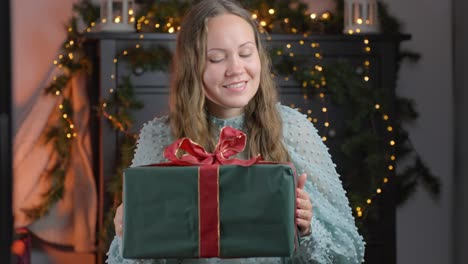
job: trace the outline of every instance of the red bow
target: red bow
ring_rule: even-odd
[[[245,166],[249,166],[261,160],[261,156],[259,155],[249,160],[243,160],[234,158],[232,159],[228,159],[232,156],[244,151],[246,144],[246,134],[229,126],[226,126],[221,129],[219,140],[214,153],[209,153],[201,146],[188,138],[179,139],[167,147],[164,152],[164,156],[169,160],[177,165],[187,166],[194,165],[229,165],[231,164]],[[184,150],[186,154],[179,158],[176,153],[180,150]]]

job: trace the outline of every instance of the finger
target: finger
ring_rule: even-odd
[[[303,219],[297,218],[297,226],[298,226],[300,230],[306,230],[308,229],[310,225],[310,221],[305,220]]]
[[[302,189],[297,188],[296,190],[297,196],[298,198],[302,199],[309,200],[309,196],[307,192]]]
[[[121,238],[122,236],[123,229],[123,225],[122,224],[118,224],[120,225],[117,225],[115,229],[116,229],[116,235]]]
[[[296,210],[296,217],[299,219],[310,221],[311,221],[312,217],[312,212],[309,210],[305,210],[300,209]]]
[[[303,189],[306,181],[307,177],[306,173],[302,173],[299,178],[298,181],[298,188]]]
[[[122,204],[117,207],[116,212],[114,219],[115,232],[117,236],[121,237],[122,235],[123,224],[122,215],[123,206]]]
[[[312,204],[309,199],[302,199],[298,198],[296,201],[296,208],[299,209],[307,210],[311,211],[312,207]]]

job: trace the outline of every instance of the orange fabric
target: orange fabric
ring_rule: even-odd
[[[95,182],[92,167],[92,156],[90,134],[88,123],[91,109],[87,97],[84,76],[76,76],[70,82],[65,91],[71,98],[74,112],[75,128],[77,135],[72,144],[72,158],[70,167],[66,174],[64,198],[51,208],[49,214],[35,221],[28,220],[21,209],[33,207],[39,203],[42,195],[47,189],[49,183],[44,173],[53,164],[56,159],[52,144],[45,145],[43,135],[49,124],[56,123],[60,117],[60,112],[58,111],[59,97],[41,96],[34,104],[31,111],[19,129],[14,139],[14,161],[13,198],[14,224],[16,228],[27,227],[40,238],[46,241],[62,245],[73,246],[76,252],[87,252],[95,250],[95,231],[97,215],[97,198]]]

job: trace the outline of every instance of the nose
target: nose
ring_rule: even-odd
[[[239,56],[231,56],[231,58],[229,59],[226,71],[226,76],[233,76],[241,74],[244,72],[244,67],[240,57],[239,59]]]

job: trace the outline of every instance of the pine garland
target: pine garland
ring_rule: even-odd
[[[71,156],[73,139],[77,135],[74,131],[73,108],[70,98],[65,92],[70,80],[74,75],[83,70],[89,70],[89,62],[83,48],[84,35],[78,31],[78,17],[72,17],[67,26],[68,35],[66,41],[62,44],[59,57],[54,62],[62,72],[58,77],[55,77],[51,84],[45,88],[45,94],[51,96],[59,96],[61,100],[59,123],[45,130],[45,144],[53,143],[55,162],[43,174],[45,179],[50,183],[48,190],[41,195],[41,201],[36,205],[30,208],[22,208],[27,218],[33,221],[46,215],[55,204],[63,198],[65,189],[64,187],[66,174],[69,168]],[[88,1],[82,1],[74,6],[75,11],[82,11],[82,19],[86,18],[89,25],[98,18],[96,8]]]

